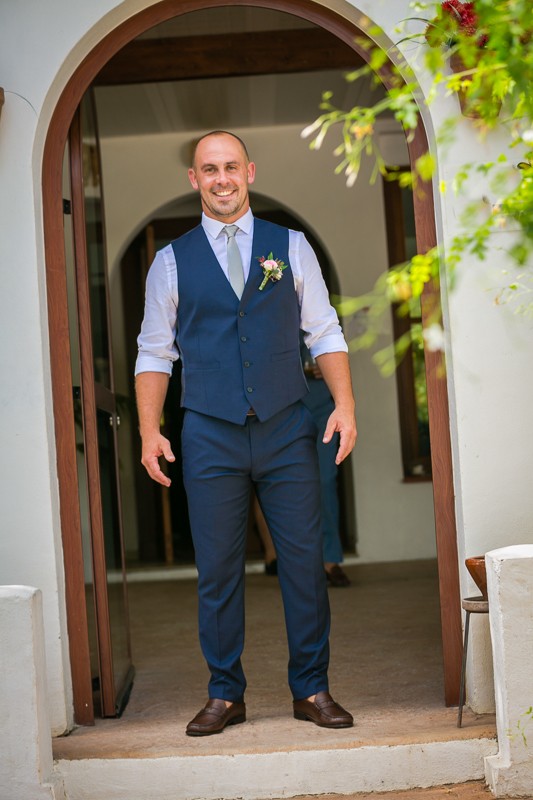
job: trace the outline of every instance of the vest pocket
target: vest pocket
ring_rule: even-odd
[[[291,359],[295,359],[295,358],[299,359],[299,352],[294,349],[290,350],[277,353],[271,353],[271,361],[281,361]]]
[[[194,371],[201,371],[218,370],[221,368],[220,361],[214,360],[209,362],[188,361],[186,365],[184,364],[185,369],[191,372]]]

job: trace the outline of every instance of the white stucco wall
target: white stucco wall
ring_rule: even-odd
[[[13,800],[64,800],[62,781],[53,771],[52,743],[49,735],[50,725],[46,686],[45,646],[42,613],[42,597],[40,592],[32,587],[20,586],[0,586],[0,639],[2,646],[0,653],[0,706],[2,710],[2,723],[0,727],[0,797]]]
[[[522,545],[496,549],[487,554],[487,579],[494,668],[499,753],[485,758],[485,777],[495,797],[530,797],[533,789],[533,757],[531,751],[531,704],[530,699],[533,694],[533,676],[529,665],[533,644],[533,545]]]
[[[68,666],[56,464],[50,384],[40,188],[42,151],[49,120],[68,76],[96,42],[121,21],[151,3],[144,0],[76,2],[27,0],[3,5],[0,33],[0,76],[7,95],[0,124],[0,218],[2,222],[0,304],[3,338],[0,393],[2,448],[2,535],[0,541],[0,582],[28,584],[42,589],[52,729],[57,733],[70,723],[70,680]],[[446,311],[449,364],[449,381],[460,559],[498,546],[531,540],[533,497],[530,487],[533,423],[529,403],[533,388],[530,353],[532,341],[531,326],[492,306],[490,287],[495,283],[484,269],[476,269],[450,295]],[[407,0],[319,3],[357,21],[355,6],[382,25],[394,41],[393,22],[409,13]],[[499,150],[496,135],[489,135],[482,148],[474,138],[472,126],[465,121],[457,144],[439,164],[439,179],[459,161],[481,159]],[[364,432],[358,449],[356,475],[362,490],[368,480],[368,461],[379,453],[387,433],[376,430]],[[365,403],[378,396],[374,388],[382,379],[371,377],[363,358],[354,365],[354,379],[365,416]],[[443,205],[436,197],[439,234],[449,233],[457,223],[453,197],[447,196]],[[381,522],[381,508],[359,508],[361,532],[371,518]],[[452,99],[432,107],[435,120],[456,108]],[[309,221],[320,231],[319,204],[310,198]],[[271,195],[276,174],[264,175],[257,188]],[[382,394],[386,420],[393,420],[392,394]],[[287,187],[287,204],[298,209],[297,185]],[[398,465],[392,464],[382,479],[388,487],[396,480]],[[493,248],[488,260],[497,270],[501,262],[501,254]],[[423,112],[431,135],[432,125],[427,109]],[[346,278],[347,292],[356,287]],[[338,237],[346,234],[339,224]],[[372,541],[364,545],[371,554]]]
[[[90,4],[53,0],[45,5],[33,0],[3,4],[0,31],[0,74],[5,96],[0,125],[0,218],[3,232],[0,238],[0,314],[3,342],[0,366],[1,450],[2,521],[0,541],[0,584],[23,584],[37,587],[42,591],[52,732],[61,733],[72,724],[71,681],[69,663],[53,417],[49,363],[49,349],[43,244],[41,187],[42,153],[49,121],[66,80],[91,47],[113,26],[112,20],[122,19],[147,4],[138,2],[124,4],[97,0]],[[112,14],[105,23],[100,20],[117,5],[124,8]]]

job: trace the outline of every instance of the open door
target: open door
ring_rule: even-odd
[[[104,216],[99,147],[94,100],[90,90],[83,98],[70,127],[68,148],[70,165],[73,250],[70,280],[72,291],[69,310],[72,346],[73,330],[77,343],[71,350],[79,360],[79,370],[73,370],[73,375],[79,374],[80,385],[73,387],[75,406],[80,410],[76,423],[82,434],[79,448],[83,454],[79,478],[81,507],[86,503],[86,544],[84,548],[85,582],[91,589],[87,610],[88,618],[94,613],[94,643],[92,685],[103,716],[110,717],[119,715],[127,702],[133,679],[124,552],[118,453],[118,428],[120,424],[113,373]]]

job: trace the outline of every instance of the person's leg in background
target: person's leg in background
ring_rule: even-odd
[[[266,575],[273,576],[277,576],[277,559],[275,547],[265,518],[256,494],[254,491],[252,504],[253,510],[254,522],[262,544],[264,556],[264,567]]]
[[[339,438],[337,433],[327,445],[322,440],[328,419],[334,408],[334,402],[323,379],[309,377],[309,393],[303,401],[311,414],[318,430],[316,444],[319,461],[324,566],[328,582],[332,587],[344,587],[350,585],[350,580],[340,566],[343,561],[343,551],[339,528],[340,514],[337,481],[338,468],[335,459],[339,444]]]
[[[337,433],[329,444],[323,444],[320,432],[317,441],[317,449],[319,461],[321,500],[321,510],[323,541],[323,554],[324,566],[329,584],[336,587],[350,585],[350,580],[340,566],[344,559],[339,527],[340,512],[337,482],[337,467],[335,459],[339,444]]]

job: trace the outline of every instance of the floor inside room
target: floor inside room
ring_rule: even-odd
[[[129,589],[133,653],[136,675],[130,700],[121,719],[98,719],[94,727],[79,728],[54,741],[54,758],[123,758],[250,753],[312,749],[351,748],[369,745],[387,745],[495,737],[494,715],[477,716],[465,708],[462,729],[456,728],[457,708],[445,708],[444,699],[438,581],[435,562],[418,562],[366,565],[352,564],[344,567],[352,582],[348,588],[329,588],[332,618],[330,684],[332,696],[354,714],[355,724],[352,729],[327,730],[293,718],[291,698],[287,685],[287,651],[281,597],[277,578],[257,572],[246,576],[246,641],[243,662],[248,681],[246,723],[227,728],[221,735],[197,738],[185,736],[185,725],[205,703],[208,674],[198,645],[196,583],[194,578],[130,582]]]

